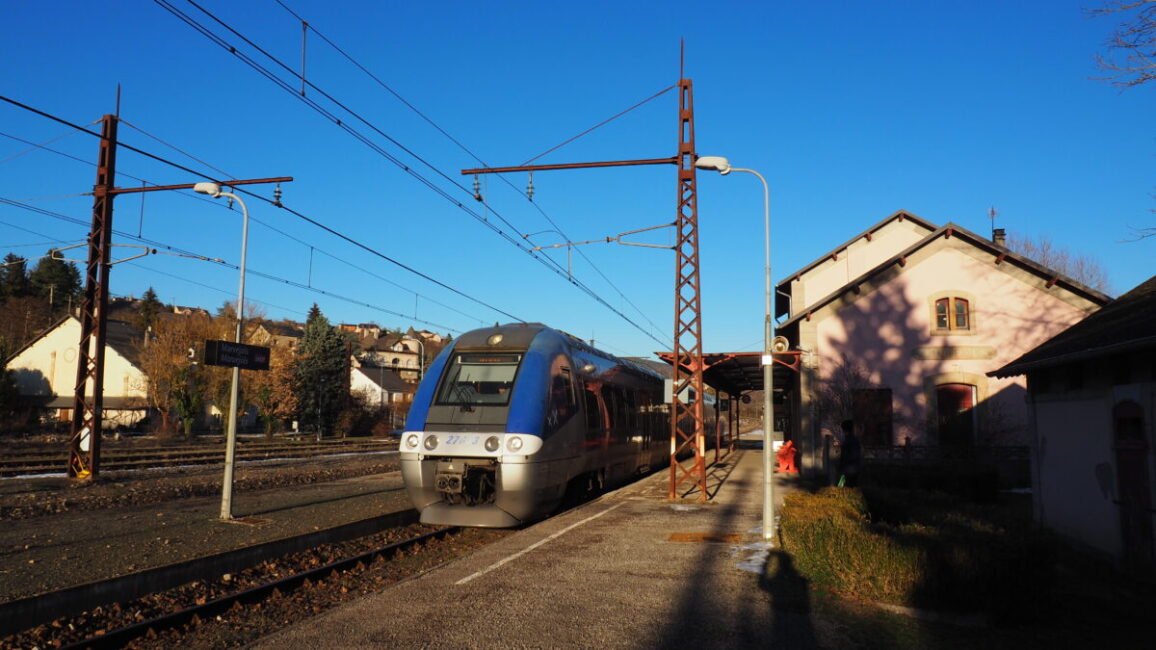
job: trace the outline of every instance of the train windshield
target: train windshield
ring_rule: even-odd
[[[455,355],[445,373],[438,394],[437,405],[508,405],[520,359],[520,354],[504,354],[468,353]]]

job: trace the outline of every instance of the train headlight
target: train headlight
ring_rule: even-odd
[[[412,434],[407,437],[406,442],[406,446],[410,449],[414,449],[418,446],[419,442],[419,436],[416,434]]]
[[[486,439],[484,446],[486,451],[493,452],[497,451],[500,447],[500,441],[498,436],[491,436]]]
[[[521,450],[523,446],[523,441],[519,436],[514,436],[509,438],[507,445],[508,450],[512,452],[517,452]]]
[[[424,445],[425,449],[432,451],[438,446],[438,440],[436,435],[430,435],[425,438]]]

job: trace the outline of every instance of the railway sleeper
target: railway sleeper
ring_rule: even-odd
[[[447,503],[473,506],[494,503],[497,492],[497,462],[492,459],[467,459],[456,458],[438,460],[434,484],[437,491]]]

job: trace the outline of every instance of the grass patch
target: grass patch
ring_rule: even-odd
[[[826,488],[815,493],[795,493],[785,496],[781,517],[781,537],[784,549],[792,555],[799,571],[816,586],[859,599],[884,602],[925,610],[984,614],[994,620],[1032,618],[1047,606],[1054,579],[1055,544],[1050,538],[986,506],[964,503],[945,494],[882,488],[848,489]]]

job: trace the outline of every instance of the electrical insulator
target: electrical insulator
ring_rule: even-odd
[[[274,200],[273,204],[278,207],[281,207],[281,203],[282,193],[281,184],[279,183],[275,186],[274,195]]]
[[[479,177],[476,173],[473,183],[474,197],[476,201],[482,202],[483,198],[480,192],[480,182]]]
[[[532,201],[534,192],[533,177],[532,172],[529,172],[528,176],[527,195],[528,200]]]

